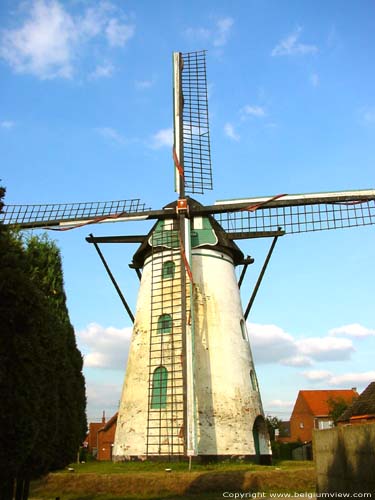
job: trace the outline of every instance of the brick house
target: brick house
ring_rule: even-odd
[[[338,425],[352,424],[366,424],[375,423],[375,382],[372,382],[359,396],[352,404],[351,406],[346,409],[337,421]]]
[[[92,456],[95,457],[97,456],[98,444],[98,432],[106,423],[105,413],[103,410],[103,414],[101,422],[93,422],[89,423],[89,429],[85,439],[83,445]]]
[[[277,440],[281,442],[293,442],[300,441],[304,443],[311,442],[313,429],[325,429],[333,427],[333,421],[330,415],[331,409],[329,403],[330,400],[338,400],[343,401],[348,404],[352,403],[353,399],[357,398],[358,394],[355,388],[347,390],[303,390],[299,391],[292,413],[290,421],[290,436],[286,437],[281,437]]]
[[[115,434],[117,422],[118,413],[117,413],[111,417],[111,418],[104,426],[99,429],[98,433],[98,437],[97,460],[104,461],[104,460],[111,461],[112,459],[112,452]]]
[[[107,423],[104,410],[101,422],[93,422],[89,424],[89,430],[84,441],[83,445],[92,456],[98,460],[112,460],[112,450],[116,428],[117,420],[117,413],[110,418]]]

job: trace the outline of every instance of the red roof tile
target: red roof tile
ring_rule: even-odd
[[[309,407],[313,415],[318,416],[322,416],[329,415],[331,409],[328,403],[329,399],[343,399],[346,403],[351,404],[353,399],[358,397],[357,391],[353,389],[347,390],[303,390],[299,391],[299,396],[301,396]]]
[[[367,415],[371,415],[375,413],[375,382],[371,382],[367,387],[361,394],[355,402],[340,416],[339,421],[343,422],[357,416]]]
[[[117,423],[118,413],[117,411],[111,418],[98,432],[106,431],[113,425]]]

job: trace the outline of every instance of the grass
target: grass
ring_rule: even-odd
[[[90,462],[83,464],[72,464],[73,472],[65,470],[50,474],[32,485],[31,496],[32,500],[54,500],[57,496],[62,500],[177,500],[196,498],[208,500],[223,498],[223,492],[246,492],[253,495],[271,492],[313,492],[315,488],[315,470],[312,462],[294,462],[284,461],[271,466],[261,466],[244,462],[240,463],[226,462],[206,464],[193,464],[191,473],[186,462],[129,462],[123,463],[101,462]],[[165,469],[172,469],[168,473]]]
[[[188,462],[184,461],[179,462],[155,461],[132,461],[119,463],[93,460],[88,462],[79,464],[75,463],[71,464],[69,468],[73,468],[75,472],[80,473],[110,474],[142,472],[156,472],[158,471],[165,472],[165,469],[170,469],[175,472],[179,471],[184,472],[188,472]],[[313,463],[310,461],[277,461],[271,466],[262,466],[249,461],[229,461],[211,462],[206,464],[196,463],[192,463],[192,471],[215,471],[262,470],[283,470],[305,468],[313,468]],[[69,474],[73,473],[66,469],[58,472]]]

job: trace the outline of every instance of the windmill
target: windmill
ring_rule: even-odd
[[[90,224],[138,220],[155,220],[154,225],[147,235],[100,237],[89,236],[87,240],[94,244],[134,324],[127,368],[119,411],[113,458],[118,461],[140,457],[249,456],[266,463],[272,455],[253,361],[246,328],[246,321],[257,290],[278,237],[289,234],[374,224],[375,220],[375,190],[369,190],[274,196],[220,201],[206,207],[189,196],[212,189],[205,51],[173,54],[174,102],[174,143],[173,152],[175,187],[178,199],[159,210],[150,210],[138,199],[104,202],[40,205],[6,205],[1,216],[4,223],[22,228],[55,228],[63,230]],[[99,243],[129,243],[140,243],[131,263],[141,281],[134,318],[99,248]],[[270,250],[249,303],[244,312],[241,304],[240,287],[251,258],[245,256],[234,241],[249,238],[273,238]],[[237,280],[234,269],[242,265],[241,278]]]

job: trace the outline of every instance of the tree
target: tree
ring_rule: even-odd
[[[6,227],[0,224],[0,253],[2,257],[0,271],[0,319],[2,327],[0,333],[0,392],[2,396],[2,410],[0,414],[0,500],[11,500],[16,482],[16,500],[28,499],[29,480],[56,468],[65,466],[73,460],[86,432],[85,399],[85,389],[82,371],[82,357],[76,345],[73,328],[69,319],[63,283],[60,254],[56,245],[45,237],[32,237],[25,240],[19,234],[10,232]],[[4,188],[0,193],[0,203],[5,192]]]
[[[276,429],[279,429],[281,424],[282,424],[282,420],[281,420],[275,416],[271,416],[269,414],[266,418],[266,421],[270,438],[271,441],[275,441],[275,433]]]
[[[38,328],[37,319],[43,324],[43,306],[40,295],[27,277],[27,269],[25,256],[20,241],[13,235],[4,230],[0,230],[0,253],[2,257],[0,273],[0,317],[1,321],[0,354],[0,392],[2,396],[2,410],[0,414],[0,444],[1,482],[5,491],[2,498],[13,498],[9,494],[20,467],[32,452],[36,437],[39,431],[38,419],[42,402],[38,385],[38,362],[42,356],[41,335]]]
[[[334,397],[330,397],[327,401],[329,409],[330,409],[329,414],[329,415],[332,419],[335,425],[337,424],[337,420],[348,407],[349,405],[344,399],[339,397],[335,398]]]
[[[55,445],[61,452],[54,457],[52,465],[55,468],[61,467],[72,461],[75,457],[77,452],[77,444],[82,442],[86,432],[87,425],[85,413],[86,400],[85,396],[84,381],[82,373],[83,361],[81,354],[77,348],[75,339],[74,330],[70,323],[63,284],[62,266],[60,253],[55,244],[45,236],[40,238],[32,237],[27,240],[27,246],[26,250],[30,267],[30,275],[32,280],[43,292],[51,309],[54,313],[54,319],[53,336],[58,354],[55,358],[55,365],[54,369],[58,390],[55,389],[56,403],[60,408],[59,414],[62,418],[58,422]]]

